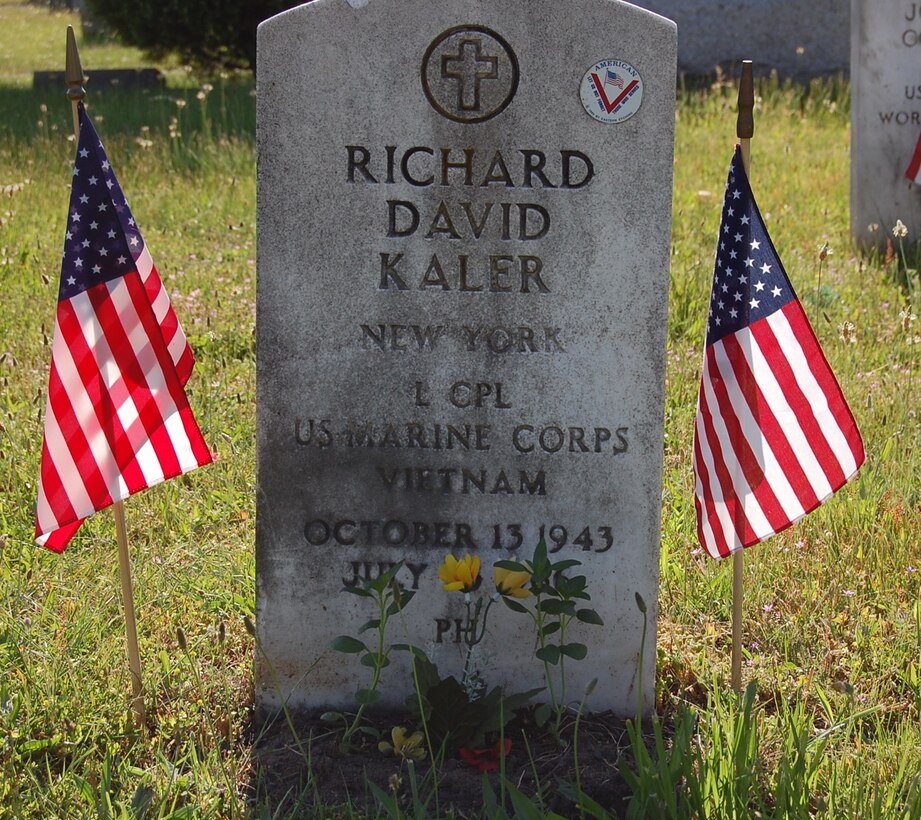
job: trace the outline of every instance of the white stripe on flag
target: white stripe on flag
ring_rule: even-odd
[[[725,496],[717,474],[713,455],[714,451],[709,442],[700,412],[698,412],[695,430],[702,458],[709,479],[707,487],[704,489],[699,470],[697,476],[698,498],[701,504],[701,518],[705,539],[709,530],[710,535],[705,546],[713,557],[720,557],[717,541],[710,526],[711,517],[706,507],[705,499],[710,499],[722,532],[723,539],[732,551],[742,545],[724,500]]]
[[[741,467],[742,455],[734,449],[724,418],[724,411],[729,415],[734,414],[734,407],[723,408],[713,390],[709,364],[709,357],[705,357],[705,371],[702,383],[708,406],[711,410],[713,427],[719,443],[719,451],[728,455],[723,460],[730,477],[732,488],[742,507],[745,518],[757,537],[762,538],[766,537],[774,532],[750,486]],[[714,349],[723,345],[720,341],[713,345]]]
[[[96,410],[88,393],[72,356],[72,351],[57,328],[55,338],[52,360],[77,423],[86,438],[88,448],[112,499],[126,499],[129,491],[110,447],[108,439],[99,422]],[[79,486],[81,494],[85,495],[84,479],[76,467],[63,469],[58,465],[58,475],[70,486]],[[96,510],[92,507],[87,511],[72,501],[72,506],[77,509],[80,517],[85,517]],[[51,453],[60,454],[61,450],[49,441],[48,448]],[[47,418],[58,422],[49,405]],[[74,495],[68,488],[68,497],[74,499]],[[56,465],[60,459],[54,458]]]
[[[111,399],[118,419],[136,456],[136,461],[143,474],[146,487],[163,480],[163,472],[157,459],[131,393],[117,364],[107,339],[104,335],[92,304],[84,291],[70,300],[79,321],[85,340],[94,353],[102,381]],[[112,295],[119,288],[110,286],[109,290]],[[117,279],[112,284],[122,283],[124,279]]]
[[[761,468],[765,480],[778,501],[787,518],[792,519],[804,515],[804,509],[763,432],[758,420],[753,416],[748,402],[727,355],[724,343],[721,339],[713,347],[713,353],[732,407],[738,420],[744,436],[748,442]],[[739,346],[746,353],[753,347],[757,347],[757,343],[750,332],[746,329],[734,334]],[[758,374],[753,377],[758,381]]]
[[[800,345],[783,311],[775,311],[767,320],[802,391],[808,400],[817,423],[846,477],[852,476],[857,471],[857,465],[851,448],[846,438],[829,406],[826,394],[816,380]]]
[[[825,472],[822,468],[798,420],[772,370],[769,362],[758,344],[754,343],[750,348],[745,347],[746,357],[767,403],[787,437],[789,444],[813,491],[819,499],[825,498],[833,492]]]

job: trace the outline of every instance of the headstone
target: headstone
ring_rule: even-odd
[[[370,671],[325,646],[374,616],[364,600],[340,591],[403,560],[402,583],[419,591],[390,637],[431,651],[443,673],[461,671],[462,594],[443,592],[437,569],[447,553],[480,555],[487,591],[495,560],[531,556],[542,533],[556,556],[580,559],[604,627],[577,625],[572,638],[590,643],[589,658],[568,668],[568,691],[577,699],[592,678],[600,679],[590,708],[635,712],[640,664],[647,708],[653,701],[663,442],[663,403],[676,73],[676,28],[670,21],[617,0],[315,0],[262,23],[258,33],[257,586],[257,702],[263,709],[348,707]],[[497,606],[477,660],[487,681],[514,693],[543,683],[531,621]],[[386,703],[397,706],[412,689],[408,666],[398,658],[381,683]],[[634,597],[641,594],[651,619],[641,659],[643,621]]]
[[[851,193],[851,228],[853,237],[861,243],[877,245],[884,242],[899,218],[909,230],[906,242],[916,241],[921,234],[921,188],[904,177],[921,131],[921,2],[902,0],[882,4],[873,0],[852,0],[852,19],[851,82],[852,86]]]
[[[681,33],[679,45],[679,70],[692,75],[711,75],[718,65],[728,77],[737,77],[742,60],[751,60],[756,72],[766,74],[775,71],[782,77],[806,78],[812,76],[847,71],[849,63],[849,0],[684,0],[644,0],[643,7],[675,20]]]

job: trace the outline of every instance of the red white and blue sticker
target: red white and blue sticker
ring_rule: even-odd
[[[632,117],[640,108],[643,95],[643,84],[640,75],[632,65],[621,60],[611,58],[600,61],[588,69],[582,79],[580,86],[580,96],[583,106],[588,114],[598,121],[606,123],[620,123]]]

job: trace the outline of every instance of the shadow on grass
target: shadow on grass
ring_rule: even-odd
[[[105,138],[120,134],[138,135],[144,127],[157,134],[168,134],[172,124],[188,136],[199,133],[214,137],[234,137],[255,139],[255,106],[254,85],[251,79],[233,78],[226,80],[217,80],[197,87],[129,90],[112,88],[97,90],[87,86],[87,104],[93,118]],[[26,140],[72,133],[71,107],[65,95],[66,89],[61,87],[59,92],[46,87],[37,89],[0,85],[0,139]]]

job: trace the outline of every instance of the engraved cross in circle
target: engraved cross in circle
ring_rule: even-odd
[[[458,53],[454,55],[443,55],[441,61],[441,73],[443,78],[457,81],[457,107],[459,111],[475,112],[480,110],[480,84],[482,80],[498,80],[498,56],[490,56],[482,53],[482,42],[477,38],[460,40]]]

